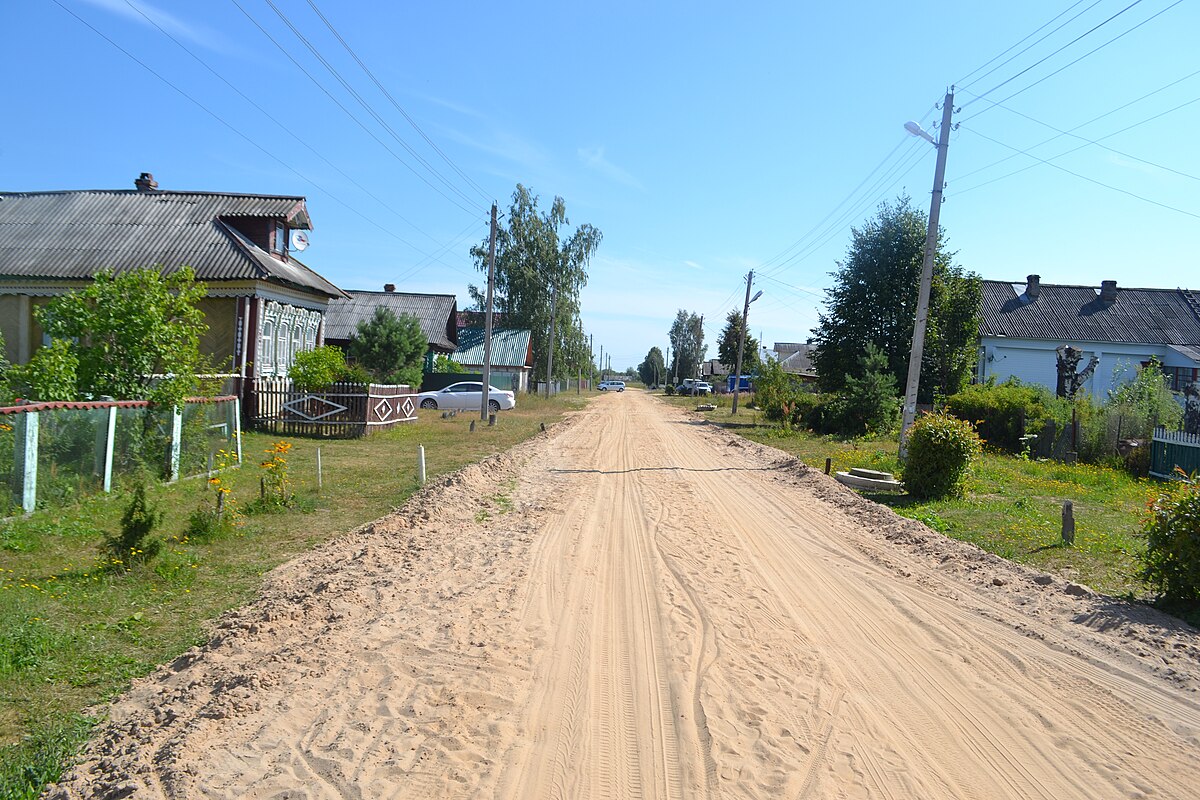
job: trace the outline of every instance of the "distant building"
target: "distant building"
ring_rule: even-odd
[[[457,308],[455,295],[396,292],[394,284],[386,284],[383,291],[348,290],[345,298],[330,302],[325,339],[327,343],[346,349],[360,322],[371,320],[377,308],[386,308],[396,316],[409,315],[417,319],[428,342],[426,372],[431,368],[434,354],[452,354],[458,346]]]
[[[1152,356],[1159,358],[1175,392],[1200,379],[1200,293],[1183,289],[1118,288],[1116,281],[1102,281],[1099,286],[1042,284],[1038,275],[1029,275],[1024,283],[983,280],[977,381],[994,378],[999,382],[1011,377],[1055,391],[1057,380],[1056,348],[1067,343],[1084,350],[1084,364],[1094,355],[1100,362],[1082,387],[1095,397],[1105,397],[1114,386],[1133,377],[1135,366],[1147,363]]]
[[[528,392],[533,364],[531,331],[527,329],[494,329],[492,334],[491,363],[491,375],[508,377],[513,391]],[[450,358],[471,372],[482,372],[484,360],[485,332],[483,328],[465,328],[459,331],[459,346]],[[508,381],[497,383],[494,379],[492,384],[498,388],[506,388]]]

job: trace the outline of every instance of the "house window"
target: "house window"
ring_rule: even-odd
[[[1163,370],[1168,379],[1168,388],[1176,392],[1182,392],[1189,384],[1200,381],[1200,368],[1186,367],[1163,367]]]
[[[291,345],[291,360],[294,361],[296,354],[305,350],[303,339],[304,332],[300,322],[297,322],[293,327]]]
[[[274,373],[274,323],[270,320],[264,320],[262,328],[260,362],[260,374],[267,375]]]
[[[286,228],[284,224],[278,222],[274,223],[271,247],[271,252],[284,255],[286,247]]]
[[[278,328],[276,354],[276,362],[278,374],[282,375],[286,375],[291,362],[290,352],[288,352],[289,344],[289,325],[281,322]]]

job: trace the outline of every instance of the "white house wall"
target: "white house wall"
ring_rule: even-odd
[[[1068,342],[994,337],[985,337],[981,341],[978,375],[981,381],[993,377],[998,383],[1014,376],[1024,383],[1042,385],[1054,392],[1057,385],[1057,359],[1056,348],[1066,343],[1082,349],[1084,353],[1080,368],[1086,367],[1093,355],[1100,357],[1092,377],[1081,386],[1094,397],[1103,399],[1114,386],[1131,380],[1135,375],[1137,366],[1154,355],[1166,366],[1181,366],[1192,367],[1196,364],[1166,346],[1085,342]]]

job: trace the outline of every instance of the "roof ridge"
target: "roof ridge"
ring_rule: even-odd
[[[144,195],[149,197],[167,195],[197,195],[219,197],[231,197],[296,200],[305,201],[306,197],[302,195],[288,195],[253,193],[227,192],[196,190],[157,190],[144,191],[137,189],[73,189],[71,190],[19,191],[10,191],[0,190],[0,197],[7,196],[32,196],[78,194]]]

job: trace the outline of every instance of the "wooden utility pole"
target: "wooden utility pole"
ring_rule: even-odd
[[[732,416],[737,414],[741,372],[745,343],[748,327],[748,311],[751,300],[750,296],[754,274],[752,270],[747,274],[745,299],[742,323],[739,339],[739,344],[734,376],[734,385],[731,412]]]
[[[945,96],[939,139],[937,143],[937,157],[919,292],[906,387],[899,446],[899,456],[902,461],[906,457],[909,430],[915,420],[918,390],[928,315],[934,257],[936,252],[940,211],[943,197],[943,189],[954,96],[952,86]]]
[[[551,397],[551,385],[553,373],[553,358],[555,346],[556,328],[557,286],[552,286],[552,305],[550,318],[546,376],[547,398]]]
[[[602,382],[605,378],[604,371],[604,347],[605,346],[601,345],[600,352],[600,357],[598,367],[600,371],[600,379]]]
[[[489,395],[493,325],[494,264],[495,258],[497,219],[497,206],[494,202],[491,209],[489,244],[488,276],[485,305],[485,331],[482,375],[481,410],[481,421],[486,421],[489,416]]]

